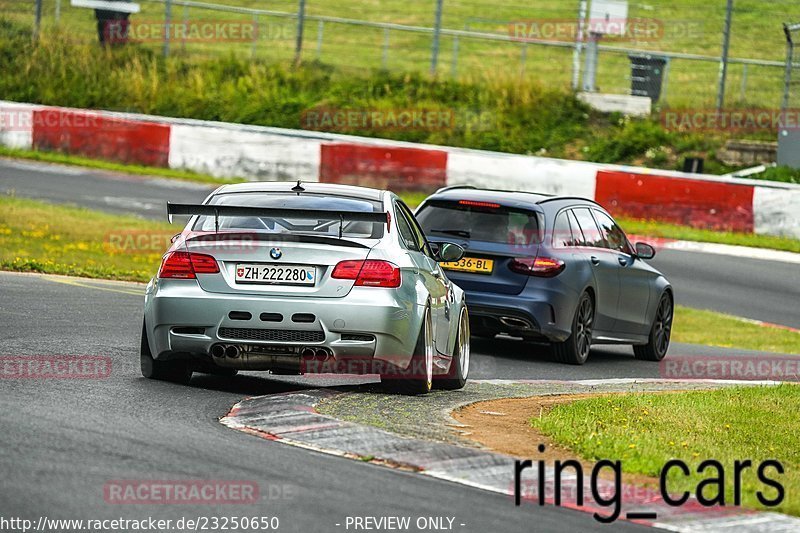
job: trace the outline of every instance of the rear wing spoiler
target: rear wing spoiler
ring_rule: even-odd
[[[255,207],[249,206],[234,206],[203,204],[176,204],[167,202],[167,209],[168,220],[171,224],[173,215],[194,215],[213,216],[215,220],[215,228],[218,232],[220,216],[295,218],[315,218],[340,221],[340,235],[345,221],[358,221],[388,224],[389,218],[388,213],[383,212],[346,211],[305,209]]]

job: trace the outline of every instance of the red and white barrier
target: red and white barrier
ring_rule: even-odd
[[[89,111],[0,101],[0,144],[13,147],[52,150],[131,163],[186,169],[219,177],[241,177],[263,181],[294,180],[352,183],[398,189],[424,190],[446,185],[470,184],[482,187],[530,191],[594,198],[614,213],[697,226],[800,238],[800,186],[783,183],[702,175],[420,144],[318,132],[101,111]]]

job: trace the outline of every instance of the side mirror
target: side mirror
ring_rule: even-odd
[[[649,244],[641,242],[637,242],[635,246],[636,256],[642,259],[651,259],[655,256],[656,252],[653,246]]]
[[[457,262],[463,258],[465,251],[460,245],[452,243],[440,243],[437,255],[437,261],[442,262]]]

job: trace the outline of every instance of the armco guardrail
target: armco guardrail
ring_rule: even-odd
[[[800,238],[800,185],[694,174],[438,146],[327,133],[112,112],[62,108],[0,101],[0,144],[13,147],[53,150],[132,163],[186,169],[221,177],[243,177],[254,180],[295,180],[355,183],[401,189],[429,189],[445,185],[470,184],[478,186],[580,196],[596,199],[612,212],[697,226]]]

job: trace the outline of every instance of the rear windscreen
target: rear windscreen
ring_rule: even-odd
[[[300,195],[281,192],[277,193],[224,193],[213,196],[208,204],[218,205],[293,209],[372,212],[381,212],[382,202],[356,198],[304,193]],[[336,218],[318,218],[254,216],[220,216],[219,221],[219,231],[254,231],[277,234],[299,234],[338,237],[340,229],[340,220]],[[341,233],[343,237],[377,239],[382,238],[385,224],[376,222],[344,221]],[[194,231],[215,231],[215,217],[199,216],[193,227]]]
[[[415,216],[429,237],[455,236],[477,241],[518,245],[541,243],[543,226],[540,222],[541,215],[534,211],[505,207],[489,202],[475,202],[433,201],[425,205]]]

